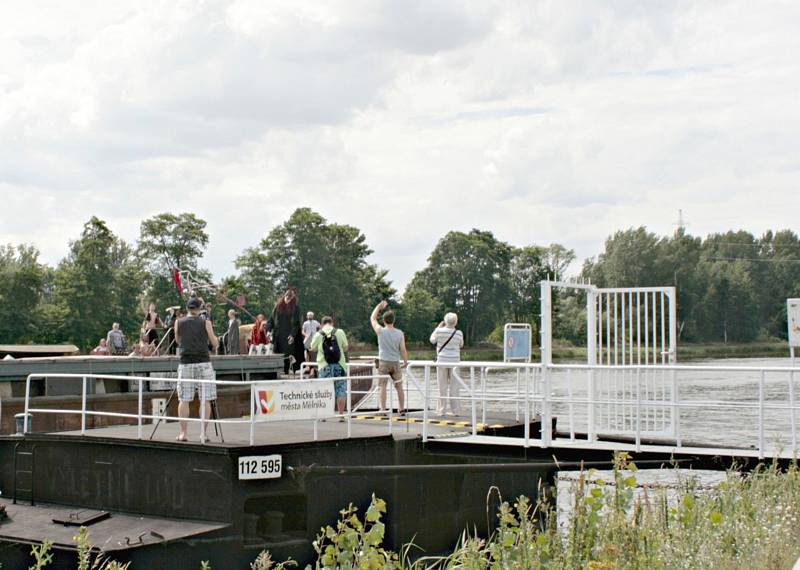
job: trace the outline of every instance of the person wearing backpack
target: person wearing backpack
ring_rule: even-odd
[[[334,327],[333,317],[325,316],[321,322],[322,328],[313,336],[310,347],[310,351],[316,351],[319,374],[319,378],[341,378],[346,376],[346,358],[345,354],[348,349],[348,342],[344,331]],[[347,386],[346,380],[335,380],[334,385],[337,413],[343,414],[346,408]]]
[[[118,356],[123,356],[128,354],[128,345],[125,336],[121,330],[119,323],[115,322],[112,326],[112,328],[107,335],[106,342],[111,355]]]
[[[461,331],[456,329],[457,321],[457,315],[451,312],[446,314],[443,320],[431,335],[430,342],[436,346],[436,362],[442,365],[437,366],[437,379],[440,395],[437,415],[444,415],[449,400],[452,415],[458,415],[460,407],[459,396],[460,389],[459,384],[453,373],[456,366],[460,361],[460,351],[463,346],[463,335]]]

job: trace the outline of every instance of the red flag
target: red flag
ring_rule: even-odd
[[[179,294],[183,294],[183,288],[179,270],[177,268],[173,269],[173,281],[176,288]]]

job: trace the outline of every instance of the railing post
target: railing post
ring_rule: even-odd
[[[527,369],[524,375],[525,379],[524,403],[525,407],[524,412],[524,444],[526,448],[530,446],[530,390],[532,382],[531,383],[532,374],[534,373],[532,369]],[[517,390],[516,399],[518,404],[519,390]],[[519,369],[517,369],[517,376],[519,379]]]
[[[138,390],[138,408],[137,435],[137,439],[142,439],[143,421],[142,415],[143,413],[143,387],[144,383],[141,381],[139,381]]]
[[[540,357],[543,365],[547,365],[552,363],[552,317],[551,310],[552,292],[550,280],[545,280],[540,283],[541,295],[540,299],[541,311],[541,332]]]
[[[552,440],[550,404],[550,398],[551,382],[549,364],[542,363],[542,370],[543,375],[542,384],[542,416],[541,435],[542,447],[548,447]]]
[[[791,433],[793,457],[797,457],[797,448],[796,425],[795,403],[794,386],[794,372],[790,371],[789,388]]]
[[[759,416],[758,437],[759,459],[764,459],[764,396],[765,372],[763,369],[760,374],[759,385]]]
[[[595,371],[593,368],[588,371],[587,392],[587,437],[590,442],[595,441],[596,437],[596,431],[595,426],[596,422],[595,411],[596,389],[595,382]]]
[[[31,375],[29,374],[26,379],[25,396],[24,414],[23,421],[23,434],[28,433],[29,429],[29,409],[30,389]]]
[[[593,367],[597,365],[598,355],[597,353],[598,341],[597,331],[598,323],[597,315],[598,311],[598,295],[596,290],[589,289],[587,292],[586,307],[587,315],[587,359],[588,363],[592,368],[588,369],[587,392],[587,437],[590,442],[595,440],[595,371]]]
[[[82,380],[82,395],[81,418],[81,435],[85,435],[86,427],[86,421],[87,387],[87,377],[83,375]]]
[[[249,442],[250,446],[254,446],[254,431],[256,414],[257,410],[256,406],[255,389],[255,385],[252,383],[250,383],[250,425]]]
[[[386,380],[387,384],[388,396],[388,414],[389,434],[391,435],[393,432],[393,414],[394,396],[393,398],[394,390],[394,382],[393,378],[389,377]]]
[[[206,438],[206,423],[205,410],[206,404],[202,397],[198,397],[200,412],[200,427],[201,431],[200,440],[201,444],[205,444]],[[199,396],[202,396],[203,387],[201,382],[200,386],[201,390]]]
[[[636,442],[635,440],[637,454],[641,451],[641,368],[637,366],[636,373]]]
[[[425,364],[424,371],[424,398],[423,415],[422,438],[423,443],[426,443],[428,439],[428,419],[429,397],[430,373],[430,368],[429,364]]]
[[[487,392],[488,370],[486,367],[481,367],[481,384],[482,400],[481,398],[482,417],[481,422],[486,425],[486,414]]]
[[[671,388],[670,401],[672,432],[676,439],[676,443],[677,447],[681,447],[680,422],[679,389],[676,369],[671,369]]]
[[[476,410],[475,389],[475,371],[474,366],[470,366],[470,396],[471,410],[472,432],[473,436],[477,435],[477,414]]]
[[[573,441],[575,440],[574,411],[573,399],[574,399],[573,389],[572,382],[572,370],[567,368],[567,377],[568,399],[569,416],[570,432],[570,440]]]
[[[348,372],[347,381],[347,399],[346,403],[347,419],[347,439],[351,438],[351,430],[352,408],[352,377]]]

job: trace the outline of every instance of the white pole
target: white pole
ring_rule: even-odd
[[[677,334],[676,330],[677,324],[677,297],[675,287],[668,288],[669,308],[669,330],[670,362],[673,364],[677,362]]]
[[[758,441],[759,449],[759,458],[764,459],[764,395],[765,371],[762,369],[759,382],[759,418],[758,433],[759,443]]]
[[[551,284],[548,280],[541,282],[541,296],[540,300],[541,306],[541,361],[543,365],[547,365],[552,364],[552,316],[551,312],[552,302],[552,297]]]
[[[637,385],[636,386],[636,451],[638,454],[641,450],[641,368],[637,367],[636,380]]]
[[[677,447],[681,448],[680,419],[680,413],[677,372],[673,369],[671,372],[671,385],[672,383],[671,396],[672,421],[673,433],[675,434]]]
[[[646,292],[644,292],[644,332],[645,348],[644,352],[645,356],[645,365],[649,364],[649,329],[650,331],[649,322],[649,294]]]
[[[794,381],[794,372],[792,371],[789,378],[789,398],[790,412],[791,428],[792,448],[793,456],[797,455],[796,421],[795,406]]]
[[[137,435],[137,439],[142,439],[142,426],[143,418],[142,420],[143,408],[143,382],[139,381],[138,400],[138,420]]]
[[[597,365],[598,353],[597,355],[598,339],[597,331],[598,323],[598,297],[595,291],[589,290],[587,293],[587,330],[588,334],[587,345],[587,356],[588,364],[593,367]],[[587,434],[589,441],[594,441],[595,409],[594,405],[595,393],[595,371],[591,367],[588,372],[587,397]],[[574,428],[571,434],[571,438],[574,439]],[[570,393],[570,400],[573,398]]]
[[[347,409],[346,407],[347,415],[347,439],[351,438],[351,431],[352,409],[352,379],[348,370],[347,381]]]
[[[573,398],[573,393],[571,369],[567,369],[567,382],[568,390],[569,410],[570,432],[570,438],[573,442],[575,439],[574,417]]]
[[[25,394],[25,401],[23,423],[23,434],[28,433],[29,427],[29,407],[30,391],[31,375],[28,375],[26,379]]]
[[[249,442],[250,446],[254,446],[254,432],[256,412],[255,385],[251,383],[250,386],[250,425]]]
[[[87,385],[87,380],[86,376],[82,376],[82,396],[81,419],[81,435],[85,435],[86,427],[86,421]],[[139,382],[141,386],[141,379]]]
[[[206,428],[205,405],[205,400],[202,399],[202,397],[199,397],[200,419],[200,426],[201,430],[200,439],[201,444],[204,444],[206,440]],[[202,390],[203,386],[200,384],[201,390],[198,396],[202,396]]]
[[[473,436],[477,435],[477,416],[475,394],[475,370],[472,365],[470,368],[470,394],[471,412],[472,428]]]
[[[425,364],[424,373],[424,398],[423,415],[422,438],[423,443],[426,443],[428,439],[428,419],[429,397],[430,373],[430,368],[429,364]]]
[[[525,406],[524,417],[524,444],[526,448],[529,446],[530,435],[529,431],[530,427],[530,405],[529,398],[531,382],[531,370],[526,370],[524,375],[525,379],[525,393],[524,402]],[[517,392],[517,399],[519,395],[519,392]]]

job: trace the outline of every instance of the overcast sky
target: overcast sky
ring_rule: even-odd
[[[447,230],[486,229],[515,245],[560,243],[575,249],[580,258],[599,254],[604,239],[615,230],[643,224],[659,234],[671,233],[681,207],[693,235],[742,227],[758,234],[769,228],[800,229],[800,2],[527,1],[474,2],[418,1],[146,1],[0,2],[0,39],[0,242],[31,243],[40,248],[44,262],[57,263],[91,215],[102,217],[119,236],[134,241],[142,219],[164,211],[192,211],[208,221],[210,243],[203,263],[219,278],[234,272],[233,259],[301,205],[313,208],[331,221],[352,224],[364,230],[375,261],[401,289]]]

